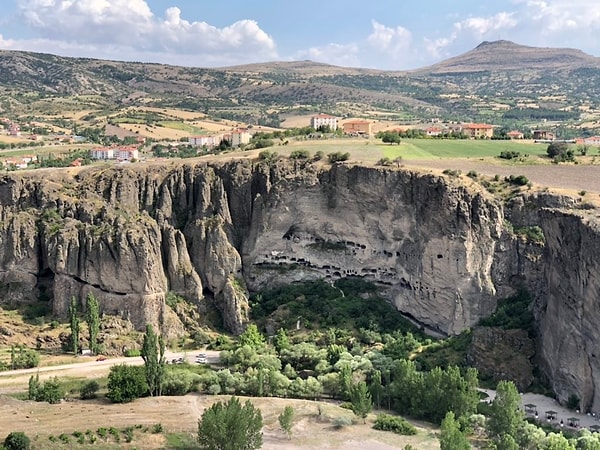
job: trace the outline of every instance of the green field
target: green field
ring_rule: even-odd
[[[206,130],[202,128],[190,125],[180,121],[161,121],[156,124],[162,127],[187,132],[191,134],[199,135],[206,134]]]
[[[484,140],[452,140],[430,139],[404,139],[400,145],[385,145],[382,147],[383,155],[392,159],[400,156],[404,159],[428,159],[451,158],[476,158],[497,157],[502,151],[516,151],[521,153],[521,155],[546,155],[547,145],[528,142]]]

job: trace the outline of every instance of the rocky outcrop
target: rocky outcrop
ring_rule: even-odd
[[[533,374],[534,367],[533,360],[535,353],[535,347],[534,342],[524,330],[506,330],[494,327],[479,327],[472,330],[471,341],[467,356],[469,366],[475,367],[481,375],[495,382],[502,380],[512,380],[522,393],[530,386],[534,379]]]
[[[248,319],[248,293],[269,286],[303,280],[360,277],[375,283],[397,308],[425,328],[443,334],[456,334],[493,312],[499,299],[508,297],[518,287],[526,287],[535,297],[534,312],[539,322],[537,359],[561,399],[577,394],[585,408],[600,406],[600,393],[596,388],[600,375],[594,347],[599,338],[594,326],[600,319],[596,301],[600,284],[596,259],[600,244],[595,215],[574,199],[542,193],[518,196],[504,205],[474,183],[428,173],[337,164],[332,167],[291,161],[263,162],[240,160],[209,164],[202,161],[95,167],[72,171],[37,171],[8,174],[0,178],[0,290],[2,302],[19,303],[50,296],[54,313],[65,315],[71,297],[83,300],[90,291],[99,299],[101,311],[126,318],[138,329],[151,322],[168,335],[180,334],[183,325],[164,300],[168,291],[187,297],[202,312],[215,305],[227,328],[239,334]]]

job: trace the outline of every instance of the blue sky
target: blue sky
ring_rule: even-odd
[[[596,0],[422,0],[323,1],[309,0],[294,2],[279,0],[2,0],[0,12],[0,48],[96,58],[164,63],[200,67],[213,67],[278,60],[286,61],[307,59],[342,66],[400,70],[425,66],[470,50],[485,40],[507,39],[525,45],[548,47],[572,47],[600,57],[600,3]]]

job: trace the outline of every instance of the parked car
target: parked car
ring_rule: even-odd
[[[98,356],[96,359],[96,361],[105,361],[107,358],[104,356]]]
[[[207,363],[207,359],[205,354],[200,354],[196,357],[195,361],[196,363],[201,364],[205,364]]]

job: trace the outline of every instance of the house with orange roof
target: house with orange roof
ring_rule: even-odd
[[[365,120],[361,119],[357,119],[344,122],[342,126],[345,134],[354,135],[370,136],[372,133],[372,122]]]
[[[441,128],[436,126],[432,126],[425,129],[425,132],[427,136],[435,137],[440,135],[445,131]]]
[[[521,132],[517,130],[513,130],[505,134],[512,140],[524,139],[524,133]]]
[[[600,146],[600,136],[590,136],[592,137],[579,138],[574,141],[578,145],[585,145]]]
[[[462,132],[469,137],[473,139],[488,139],[493,137],[493,125],[482,123],[470,123],[462,125]]]

